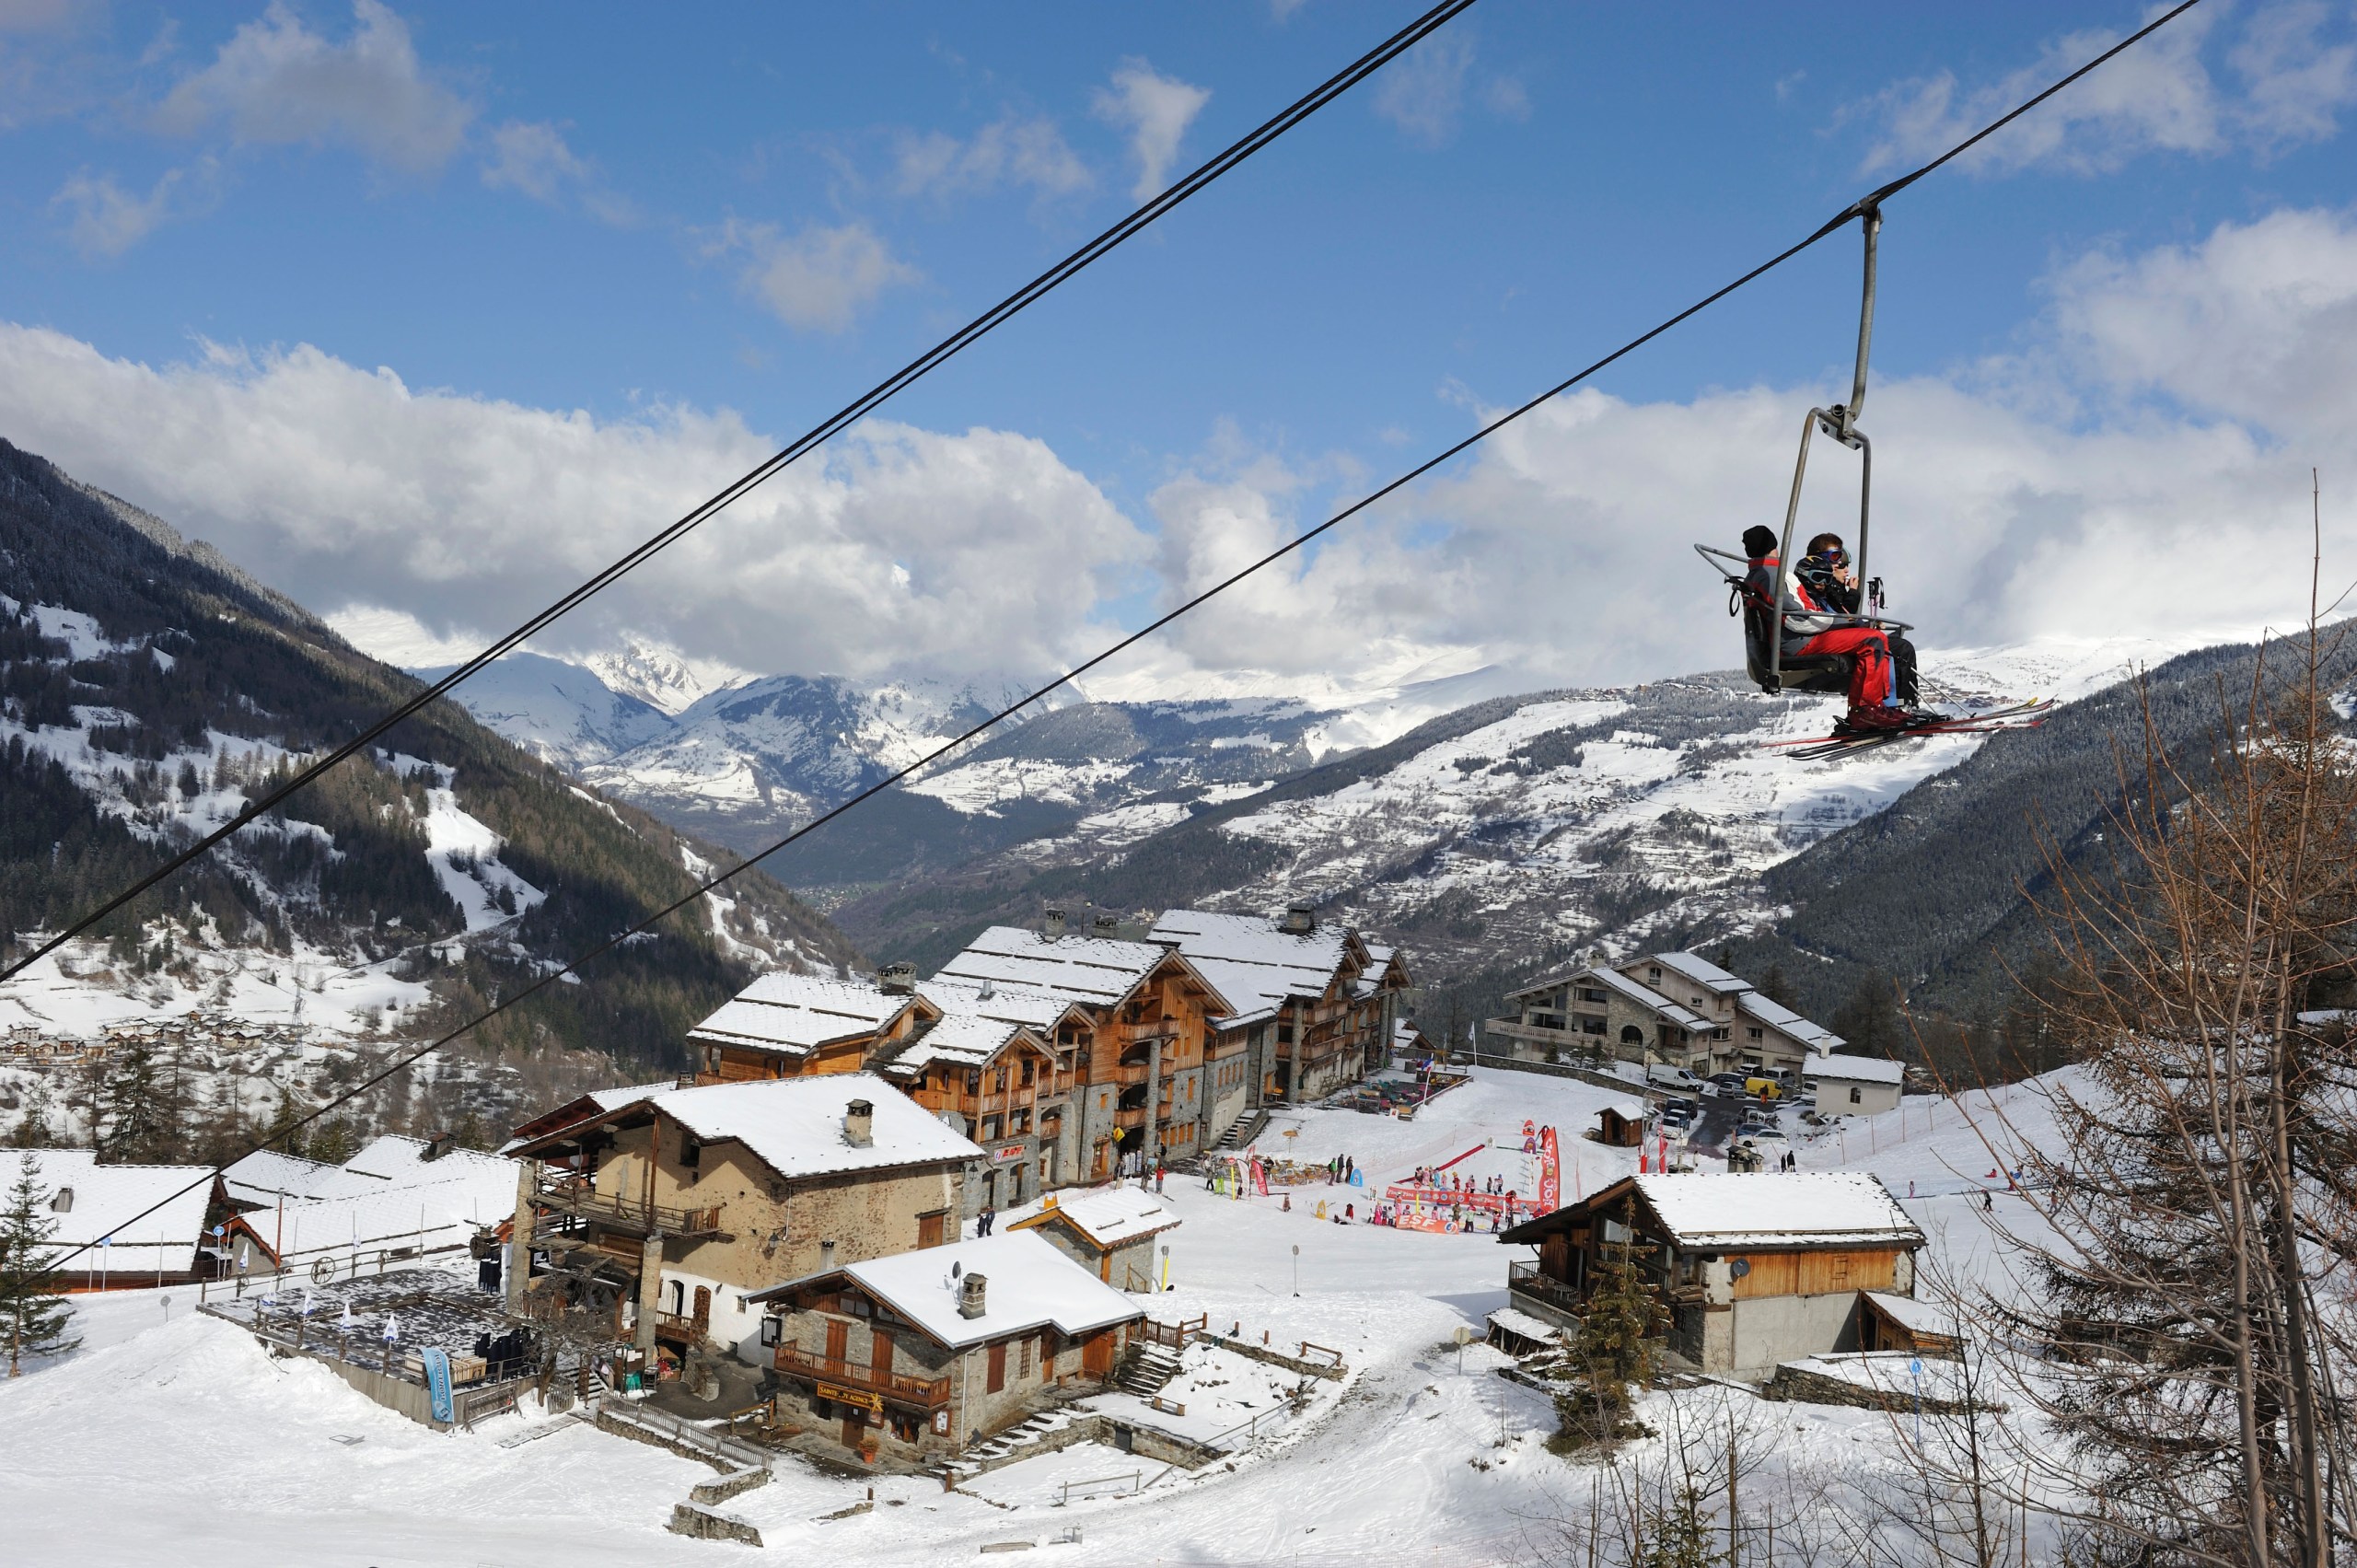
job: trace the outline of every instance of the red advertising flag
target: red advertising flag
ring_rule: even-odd
[[[1557,1132],[1553,1126],[1546,1126],[1539,1131],[1539,1179],[1538,1196],[1538,1207],[1540,1214],[1551,1213],[1560,1206],[1560,1156]]]

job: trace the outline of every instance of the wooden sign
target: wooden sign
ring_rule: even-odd
[[[884,1407],[881,1395],[865,1391],[848,1388],[824,1382],[816,1382],[816,1391],[819,1396],[836,1403],[857,1407],[875,1412],[880,1412]]]

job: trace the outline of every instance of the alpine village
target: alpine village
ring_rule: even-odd
[[[2304,0],[1860,12],[1829,28],[1723,3],[1614,12],[1480,0],[993,10],[912,0],[830,11],[480,8],[429,0],[0,3],[9,239],[0,341],[0,1445],[6,1564],[947,1564],[1003,1554],[1084,1568],[2357,1568],[2357,643],[2344,594],[2357,368],[2357,9]]]

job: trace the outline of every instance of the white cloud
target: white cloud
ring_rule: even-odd
[[[2251,10],[2237,41],[2224,51],[2242,92],[2223,91],[2203,56],[2231,14],[2204,7],[2180,17],[1967,154],[1961,163],[1984,174],[2004,174],[2038,165],[2083,174],[2107,172],[2142,154],[2161,151],[2210,157],[2238,146],[2262,155],[2334,134],[2338,111],[2357,97],[2357,49],[2323,39],[2332,15],[2315,0],[2283,0]],[[1949,71],[1897,83],[1843,117],[1877,122],[1881,133],[1863,163],[1867,174],[1911,166],[1936,155],[2117,41],[2118,33],[2086,29],[2049,41],[2036,61],[1983,86],[1966,89]]]
[[[2290,211],[2139,256],[2095,255],[2061,266],[2027,353],[2000,364],[1878,383],[1870,410],[1878,475],[1873,564],[1930,649],[2061,633],[2169,636],[2286,623],[2305,601],[2308,466],[2357,474],[2357,215]],[[151,369],[43,329],[0,327],[0,432],[201,535],[296,598],[388,639],[459,642],[536,610],[769,452],[772,442],[726,413],[672,407],[621,423],[409,387],[308,348],[254,358],[211,347],[198,363]],[[595,651],[635,630],[739,668],[855,675],[1035,676],[1110,642],[1111,606],[1178,602],[1318,519],[1336,462],[1280,462],[1224,430],[1153,494],[1143,528],[1041,442],[1002,431],[936,433],[877,422],[765,487],[565,621],[550,651]],[[1384,505],[1190,618],[1103,676],[1134,691],[1237,670],[1278,671],[1274,685],[1500,665],[1525,686],[1647,678],[1734,664],[1739,652],[1721,592],[1687,548],[1780,517],[1802,409],[1844,389],[1833,384],[1740,388],[1678,402],[1630,403],[1596,390],[1563,398],[1496,437],[1447,479]],[[1854,459],[1819,442],[1802,526],[1848,529],[1854,520]],[[2328,573],[2357,576],[2340,532],[2328,537]]]
[[[0,325],[0,431],[78,476],[147,506],[375,645],[445,648],[517,622],[769,454],[775,443],[729,413],[670,407],[622,423],[406,386],[391,370],[357,367],[309,347],[250,357],[211,344],[197,362],[156,367],[105,356],[88,344],[47,329]],[[689,656],[764,671],[940,674],[965,680],[1052,668],[1108,634],[1091,608],[1122,590],[1146,556],[1149,541],[1091,483],[1036,439],[984,428],[944,435],[874,421],[761,488],[535,643],[557,653],[614,647],[627,631],[651,630]]]
[[[885,242],[862,222],[832,226],[812,224],[788,238],[773,225],[747,225],[731,218],[706,249],[709,255],[743,251],[749,259],[739,278],[746,290],[787,324],[802,330],[838,332],[849,329],[859,310],[892,286],[918,282],[923,274],[895,258]]]
[[[1163,192],[1184,133],[1212,96],[1209,90],[1156,74],[1144,59],[1131,59],[1113,73],[1111,88],[1097,88],[1093,97],[1093,111],[1099,119],[1130,132],[1132,151],[1141,171],[1131,193],[1141,203]]]
[[[124,190],[111,173],[94,174],[85,168],[67,179],[48,203],[50,212],[66,218],[68,238],[87,257],[110,257],[123,253],[168,221],[211,204],[216,167],[207,158],[191,168],[173,168],[161,175],[144,197]]]
[[[983,128],[967,141],[939,132],[902,137],[897,152],[896,184],[901,194],[940,196],[986,192],[1005,184],[1028,186],[1043,195],[1067,194],[1088,188],[1094,181],[1089,171],[1065,142],[1056,124],[1045,117],[1023,119],[1009,115]]]
[[[1470,36],[1460,30],[1443,30],[1426,38],[1401,58],[1388,64],[1378,78],[1373,100],[1374,110],[1398,126],[1412,140],[1427,145],[1438,145],[1454,134],[1464,101],[1466,78],[1476,55]]]
[[[377,162],[414,173],[438,169],[460,148],[473,112],[466,99],[427,78],[403,19],[377,0],[354,0],[354,30],[342,45],[310,31],[283,0],[274,0],[261,18],[240,27],[209,65],[180,81],[155,112],[160,129],[191,135],[225,122],[233,140],[245,145],[347,145]]]
[[[593,163],[575,154],[559,127],[546,122],[510,122],[493,128],[490,134],[490,157],[482,169],[482,180],[489,188],[513,190],[549,205],[562,205],[569,193],[586,210],[605,221],[620,224],[633,220],[631,204],[604,188]]]

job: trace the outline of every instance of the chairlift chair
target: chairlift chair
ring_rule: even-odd
[[[1769,695],[1793,691],[1838,694],[1848,691],[1855,662],[1849,655],[1785,655],[1782,650],[1785,593],[1794,569],[1793,541],[1812,439],[1817,430],[1861,455],[1860,508],[1855,553],[1857,576],[1866,587],[1863,615],[1837,618],[1843,623],[1905,633],[1910,624],[1884,617],[1881,582],[1867,575],[1870,516],[1872,446],[1857,424],[1865,398],[1875,297],[1880,211],[1870,200],[1855,208],[1864,232],[1864,285],[1852,391],[1848,401],[1828,409],[1812,407],[1805,416],[1778,552],[1778,574],[1771,598],[1762,603],[1746,588],[1749,562],[1736,553],[1697,542],[1695,550],[1729,587],[1729,615],[1743,618],[1747,675]]]

